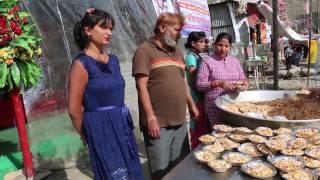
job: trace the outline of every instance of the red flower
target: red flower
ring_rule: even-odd
[[[9,32],[9,31],[6,27],[4,28],[0,28],[0,34],[5,34]]]
[[[18,27],[13,30],[15,34],[19,35],[22,34],[22,30],[21,27]]]
[[[9,41],[13,39],[11,36],[7,35],[3,36],[3,38],[4,41]]]
[[[6,24],[1,24],[0,22],[0,29],[6,29],[7,28]]]
[[[14,14],[21,9],[20,8],[18,5],[14,6],[8,13],[9,15],[13,15]]]
[[[1,28],[5,28],[6,26],[6,17],[2,16],[0,16],[0,26]]]
[[[11,9],[8,13],[9,15],[13,15],[14,13],[13,9]]]
[[[4,46],[8,44],[7,43],[13,38],[10,36],[6,35],[0,38],[0,46]]]
[[[13,28],[13,30],[17,28],[17,24],[13,21],[10,21],[10,26],[12,30]]]
[[[22,21],[23,22],[23,26],[24,25],[28,24],[28,20],[25,16]]]
[[[8,42],[4,41],[0,38],[0,46],[3,46],[7,44],[7,43]]]
[[[15,11],[16,12],[20,10],[20,6],[18,5],[14,6],[13,8]]]

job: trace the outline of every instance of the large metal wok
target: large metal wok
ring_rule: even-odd
[[[235,113],[225,109],[224,110],[224,106],[232,103],[246,101],[269,101],[284,97],[285,96],[294,96],[296,91],[270,91],[266,90],[264,91],[250,91],[242,92],[238,94],[229,94],[221,96],[216,99],[215,103],[218,108],[222,111],[222,116],[225,122],[232,125],[237,126],[244,126],[253,129],[259,126],[266,126],[272,128],[286,127],[290,128],[303,127],[320,127],[320,119],[300,120],[273,120],[261,118],[247,116],[242,114]],[[320,108],[320,107],[312,107],[315,108]]]

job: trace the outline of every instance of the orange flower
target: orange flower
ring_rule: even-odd
[[[9,58],[5,60],[5,62],[7,65],[11,65],[13,62],[14,61],[13,58]]]

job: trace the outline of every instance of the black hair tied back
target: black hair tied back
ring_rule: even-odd
[[[84,29],[82,27],[82,21],[79,21],[75,24],[73,32],[74,38],[75,41],[79,49],[82,50],[84,49],[86,44],[88,43],[88,39],[86,38],[88,38],[84,31]]]
[[[206,36],[205,32],[201,31],[197,32],[199,31],[194,31],[190,33],[187,39],[187,43],[185,44],[185,48],[190,49],[192,48],[192,42],[197,42],[202,39],[205,39],[206,37]]]
[[[225,38],[225,40],[226,38],[231,46],[232,44],[232,37],[229,33],[223,32],[219,34],[218,35],[215,40],[214,44],[218,43],[220,41]]]
[[[89,8],[83,18],[75,24],[73,31],[74,40],[78,47],[81,51],[84,50],[90,41],[90,39],[87,34],[86,35],[85,28],[93,29],[99,22],[99,25],[103,26],[107,26],[111,25],[113,29],[115,24],[113,18],[109,13],[102,10],[97,9],[93,8]]]

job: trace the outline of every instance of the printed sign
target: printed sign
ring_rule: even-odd
[[[190,32],[195,31],[203,31],[206,33],[207,37],[209,37],[211,33],[210,29],[211,26],[209,10],[207,2],[207,0],[153,0],[153,3],[158,17],[161,13],[168,12],[179,13],[183,14],[186,18],[186,23],[182,31],[182,36],[187,37]]]

